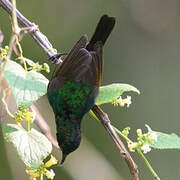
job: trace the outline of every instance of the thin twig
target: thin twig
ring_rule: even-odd
[[[43,180],[43,174],[40,175],[40,180]]]
[[[13,51],[13,46],[15,46],[15,42],[16,38],[14,34],[13,34],[10,39],[9,44],[9,48],[7,56],[7,59],[10,59]]]
[[[157,174],[152,167],[149,162],[140,149],[136,148],[137,151],[144,161],[146,165],[149,169],[153,175],[155,180],[160,180],[159,176]]]
[[[12,30],[13,28],[12,41],[13,39],[12,43],[11,41],[9,42],[13,44],[10,44],[13,48],[14,44],[14,40],[13,40],[15,36],[15,42],[17,46],[19,51],[19,55],[20,59],[22,59],[24,66],[25,71],[27,71],[27,66],[25,61],[23,57],[23,51],[19,42],[19,37],[21,30],[19,27],[16,14],[16,0],[12,0],[12,28],[13,26]]]
[[[10,117],[11,115],[12,119],[14,117],[12,113],[9,111],[8,106],[5,99],[6,99],[6,94],[8,90],[8,88],[6,88],[3,90],[3,94],[2,101],[5,107],[6,111]]]
[[[121,141],[111,125],[110,121],[106,113],[103,112],[99,107],[95,105],[92,109],[94,113],[101,121],[103,125],[108,132],[119,149],[121,153],[121,155],[125,160],[128,165],[131,174],[132,180],[138,180],[138,172],[137,167],[129,153],[126,149],[124,145]],[[29,32],[30,34],[42,48],[50,57],[56,54],[53,49],[53,48],[51,44],[48,40],[46,36],[40,32],[38,28],[33,28],[34,27],[35,27],[34,23],[32,23],[27,19],[18,11],[15,12],[17,12],[17,16],[18,22],[23,26],[21,27],[26,27],[30,28],[31,27],[32,29]],[[0,0],[0,4],[11,16],[12,12],[12,7],[11,3],[7,0]],[[56,63],[62,63],[62,60],[60,59],[61,60]]]
[[[53,145],[55,147],[59,149],[59,146],[57,140],[52,136],[51,131],[47,123],[42,116],[39,111],[37,107],[33,104],[32,106],[31,104],[31,109],[36,112],[36,117],[34,123],[40,128],[42,133],[46,136]]]
[[[2,47],[2,44],[4,37],[0,29],[0,47]]]

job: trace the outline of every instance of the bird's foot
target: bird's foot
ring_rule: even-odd
[[[54,63],[59,64],[63,62],[58,59],[63,56],[68,55],[68,53],[58,53],[48,58],[48,60],[51,60],[53,64],[56,64]]]

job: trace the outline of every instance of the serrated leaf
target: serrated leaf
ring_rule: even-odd
[[[106,103],[110,103],[117,99],[120,96],[125,92],[133,91],[139,94],[140,94],[139,90],[133,86],[132,86],[128,84],[127,84],[116,83],[112,84],[100,87],[99,92],[98,99],[97,97],[96,104],[99,105]]]
[[[41,74],[32,70],[27,72],[27,71],[24,70],[22,66],[15,62],[10,60],[7,60],[5,67],[3,68],[4,72],[4,77],[11,89],[17,105],[22,104],[22,102],[25,107],[28,107],[41,96],[45,94],[46,94],[47,91],[48,79]],[[2,64],[1,69],[3,66]]]
[[[167,134],[159,132],[156,132],[157,136],[157,141],[154,141],[156,142],[152,145],[149,145],[153,148],[158,149],[180,149],[180,137],[173,133],[171,134]]]
[[[5,138],[7,141],[12,143],[18,154],[20,158],[26,165],[28,167],[32,169],[35,169],[39,167],[42,163],[45,158],[51,153],[52,149],[52,145],[50,142],[43,134],[32,128],[31,131],[27,132],[24,128],[16,124],[4,124],[2,130],[3,128],[3,134]]]

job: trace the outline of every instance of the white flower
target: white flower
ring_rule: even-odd
[[[141,129],[137,129],[137,134],[139,137],[142,136],[142,130]]]
[[[48,169],[45,174],[46,175],[48,179],[54,179],[55,174],[53,170],[51,168],[50,171]]]
[[[122,99],[121,95],[117,100],[116,103],[118,103],[121,107],[125,107],[124,106],[126,103],[128,108],[132,102],[131,101],[131,96],[127,96],[127,98],[123,99]]]
[[[142,150],[145,155],[146,153],[151,151],[151,149],[149,145],[150,144],[145,144],[141,147],[141,151]]]
[[[152,131],[149,138],[154,141],[157,141],[157,137],[158,137],[156,132],[154,132]]]
[[[131,96],[127,96],[127,97],[128,98],[124,99],[124,103],[128,105],[126,106],[129,107],[132,102],[131,101]]]

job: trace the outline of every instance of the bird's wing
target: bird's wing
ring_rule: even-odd
[[[57,66],[53,74],[53,77],[65,77],[73,80],[77,78],[86,71],[91,63],[92,59],[90,52],[88,52],[85,48],[88,41],[87,36],[85,35],[80,38],[80,39],[74,46],[64,61],[62,65]]]
[[[92,56],[90,52],[85,49],[86,45],[88,40],[86,35],[85,35],[80,38],[80,39],[74,46],[62,64],[63,65],[58,65],[55,70],[48,86],[48,91],[49,91],[55,88],[59,88],[63,85],[65,81],[76,81],[81,80],[85,73],[89,70],[92,60]]]
[[[88,71],[87,73],[88,73],[90,77],[89,76],[89,80],[87,78],[87,81],[91,81],[90,83],[93,84],[97,87],[99,87],[101,83],[102,79],[103,71],[104,60],[103,59],[103,46],[102,42],[97,42],[94,46],[94,51],[90,52],[92,57],[92,61],[91,66]]]

